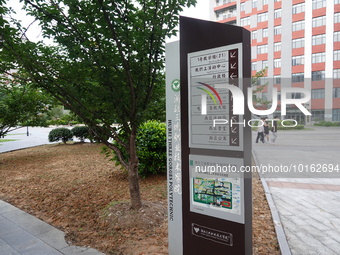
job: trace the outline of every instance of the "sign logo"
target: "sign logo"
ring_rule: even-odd
[[[196,224],[197,223],[192,223],[192,235],[196,236],[197,237],[202,238],[218,243],[223,244],[221,245],[233,246],[233,234],[227,232],[214,229]]]
[[[200,84],[211,90],[214,94],[214,96],[209,90],[202,88],[198,87],[198,89],[200,89],[207,93],[211,98],[213,101],[216,106],[217,104],[217,102],[215,97],[215,95],[218,99],[221,106],[223,102],[222,101],[220,96],[216,90],[211,86],[207,84],[202,82],[197,82]],[[202,98],[203,100],[203,96],[202,94]]]
[[[172,90],[175,92],[179,92],[180,90],[180,80],[178,79],[176,79],[172,81],[171,86]]]

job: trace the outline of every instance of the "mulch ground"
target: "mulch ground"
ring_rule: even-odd
[[[143,254],[154,255],[168,254],[167,243],[167,203],[166,176],[154,176],[140,180],[142,198],[145,204],[138,212],[130,210],[128,185],[126,172],[100,154],[101,145],[85,143],[63,145],[59,144],[49,145],[0,154],[0,198],[56,227],[65,232],[67,241],[73,244],[95,248],[107,254],[139,255]],[[264,193],[261,182],[258,178],[253,178],[253,244],[254,254],[280,254],[271,215]]]

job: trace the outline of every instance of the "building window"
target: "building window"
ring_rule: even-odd
[[[268,45],[261,45],[257,46],[257,54],[263,54],[268,53]]]
[[[340,12],[336,13],[334,15],[334,23],[340,23]]]
[[[264,0],[262,1],[263,5],[268,5],[268,0]]]
[[[333,57],[334,61],[339,61],[340,59],[340,50],[335,50],[333,53]]]
[[[241,19],[240,20],[240,24],[241,26],[245,26],[250,25],[250,17],[246,17]]]
[[[262,69],[264,69],[268,67],[268,62],[269,61],[265,60],[263,61],[262,62]]]
[[[268,20],[268,14],[266,11],[265,13],[261,13],[257,15],[257,21],[258,23],[263,22]]]
[[[293,5],[292,9],[292,13],[295,14],[301,13],[305,11],[305,3],[298,3],[300,4]]]
[[[316,17],[312,19],[312,27],[314,27],[325,26],[326,24],[326,16],[318,16],[320,17]]]
[[[298,21],[293,23],[292,28],[293,31],[297,31],[304,30],[305,26],[305,22],[303,19],[302,21]]]
[[[274,68],[281,68],[281,59],[274,59]]]
[[[257,8],[257,0],[252,0],[252,8]]]
[[[275,26],[274,29],[274,35],[278,35],[281,34],[281,26]]]
[[[338,88],[333,88],[333,98],[340,98],[340,87],[336,87]]]
[[[303,65],[304,65],[304,55],[299,55],[301,56],[293,56],[292,59],[292,66]]]
[[[282,10],[280,9],[276,9],[274,12],[274,19],[281,18],[282,14]]]
[[[316,53],[312,54],[312,63],[321,63],[325,62],[325,52],[321,52],[323,53]]]
[[[281,2],[281,0],[274,0],[274,2]]]
[[[274,43],[274,52],[282,51],[281,50],[281,42],[278,42]]]
[[[304,80],[304,73],[296,73],[292,74],[292,82],[303,82]]]
[[[325,78],[325,71],[312,71],[312,81],[317,81],[324,80]]]
[[[252,70],[255,71],[257,70],[257,63],[256,62],[252,62]]]
[[[245,11],[245,2],[242,2],[240,5],[240,11],[242,11],[240,12]]]
[[[314,99],[320,99],[325,98],[325,89],[312,89],[311,92],[311,98]]]
[[[274,84],[281,84],[281,77],[282,76],[278,75],[273,77],[274,79]]]
[[[251,32],[251,34],[252,40],[257,39],[257,30],[255,30]]]
[[[293,50],[295,48],[300,48],[304,47],[304,38],[300,38],[292,40],[292,46]]]
[[[318,9],[325,7],[326,7],[326,0],[313,0],[313,10]]]
[[[311,113],[312,114],[311,119],[313,121],[323,121],[324,119],[324,110],[312,110]]]
[[[322,35],[318,35],[312,36],[312,43],[313,47],[314,45],[318,45],[325,44],[326,42],[326,35],[324,34],[320,34]]]
[[[262,31],[262,37],[264,38],[268,37],[268,28],[264,28]]]
[[[334,31],[334,42],[339,42],[340,40],[340,31],[336,31],[335,33]]]
[[[332,121],[340,121],[340,109],[333,109],[332,112]]]
[[[340,79],[340,69],[333,69],[333,79]]]
[[[334,0],[334,4],[339,4],[340,2],[340,0]]]

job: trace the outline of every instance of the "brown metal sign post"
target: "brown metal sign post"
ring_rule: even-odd
[[[251,166],[251,130],[246,121],[252,119],[244,100],[239,100],[241,92],[246,99],[251,75],[250,32],[240,27],[188,18],[181,16],[180,25],[180,92],[181,136],[182,228],[182,236],[183,254],[187,255],[226,254],[252,254],[252,198],[251,177],[249,173],[239,171],[246,166]],[[244,108],[244,115],[234,114],[235,107]]]

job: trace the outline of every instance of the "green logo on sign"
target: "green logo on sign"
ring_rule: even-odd
[[[180,91],[180,80],[178,79],[176,79],[172,81],[171,86],[172,90],[176,92]]]

